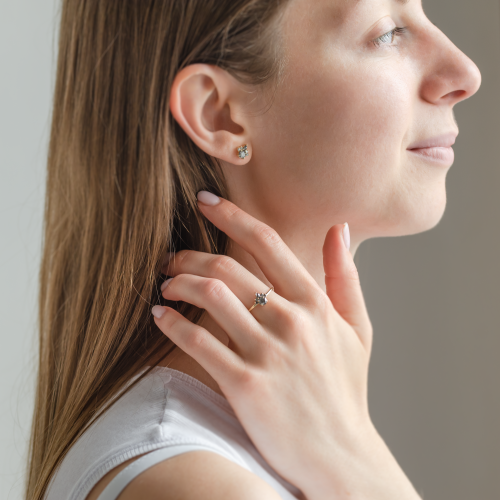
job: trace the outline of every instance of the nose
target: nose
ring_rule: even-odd
[[[435,104],[448,104],[453,106],[457,103],[474,95],[478,90],[481,84],[481,74],[476,64],[459,49],[433,24],[427,39],[423,46],[423,60],[426,71],[421,89],[422,97],[429,102]]]

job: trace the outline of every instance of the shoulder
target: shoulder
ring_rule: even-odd
[[[200,498],[207,500],[218,500],[222,498],[229,500],[281,500],[281,496],[266,482],[256,475],[233,462],[214,452],[202,450],[197,450],[184,453],[163,461],[149,468],[132,480],[117,498],[117,500],[141,500],[145,498],[149,500],[196,500]],[[124,468],[139,457],[135,457],[107,473],[95,486],[85,500],[96,500],[109,482]]]

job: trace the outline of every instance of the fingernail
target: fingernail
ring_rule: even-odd
[[[154,316],[159,319],[160,318],[165,314],[166,310],[165,308],[159,305],[154,305],[151,311]]]
[[[349,250],[350,246],[350,232],[348,222],[344,223],[343,232],[343,237],[346,248]]]
[[[161,291],[165,291],[163,290],[168,286],[169,282],[174,278],[171,278],[167,280],[162,283],[161,287]]]
[[[197,195],[197,200],[206,205],[213,206],[219,203],[221,199],[217,196],[207,191],[199,191]]]

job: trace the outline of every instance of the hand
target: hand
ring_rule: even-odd
[[[206,217],[252,256],[274,289],[268,296],[268,303],[248,311],[256,292],[264,293],[270,288],[237,262],[229,257],[186,250],[179,252],[170,260],[166,274],[174,277],[161,294],[168,300],[188,302],[206,310],[228,335],[232,350],[205,329],[192,323],[170,307],[154,306],[155,322],[170,339],[195,360],[213,377],[228,400],[245,430],[266,461],[283,477],[305,492],[317,473],[319,463],[330,463],[335,456],[340,464],[372,430],[367,401],[367,379],[372,340],[372,328],[365,305],[355,265],[343,239],[343,224],[334,225],[327,233],[323,249],[326,289],[325,293],[275,231],[226,200],[220,199],[213,207],[199,202],[199,208]]]

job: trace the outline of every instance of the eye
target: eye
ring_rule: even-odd
[[[393,42],[395,37],[401,35],[407,31],[407,27],[397,27],[392,30],[388,32],[374,40],[373,41],[374,45],[379,46],[385,45],[389,45]]]

